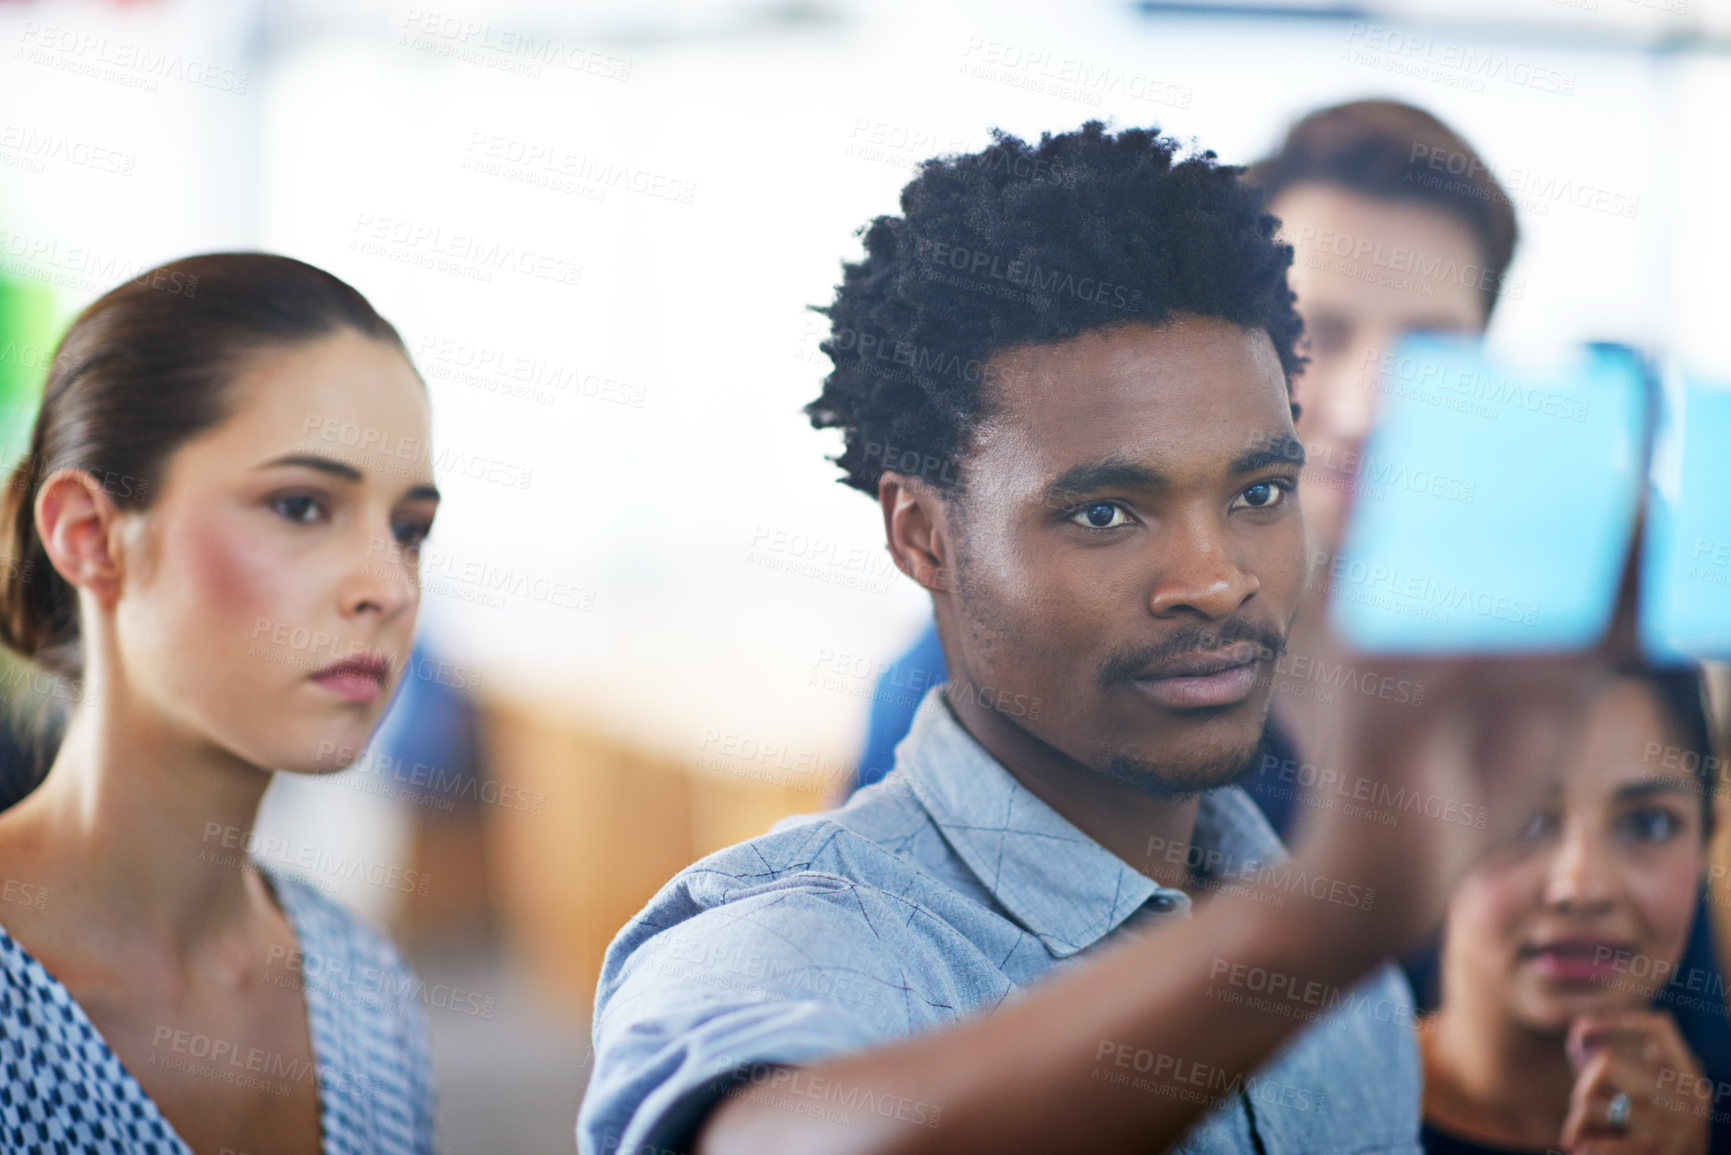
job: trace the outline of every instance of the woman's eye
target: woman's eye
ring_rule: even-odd
[[[1116,528],[1129,524],[1127,512],[1116,502],[1097,502],[1079,508],[1069,519],[1073,522],[1094,529],[1107,529]]]
[[[313,519],[308,516],[322,511],[322,504],[318,498],[310,495],[294,495],[277,498],[273,503],[273,507],[288,520],[301,524],[311,524]]]
[[[1675,835],[1681,825],[1676,815],[1665,809],[1647,808],[1626,814],[1622,821],[1625,830],[1639,841],[1652,842],[1663,842]]]
[[[1543,838],[1550,834],[1556,825],[1556,816],[1547,812],[1541,812],[1534,815],[1521,831],[1518,837],[1520,842],[1532,842]]]
[[[417,549],[423,544],[430,533],[431,525],[424,522],[403,522],[393,528],[395,539],[400,546],[407,549]]]
[[[1283,503],[1291,492],[1293,486],[1289,481],[1279,480],[1267,480],[1247,487],[1234,501],[1233,508],[1267,509],[1274,508]]]

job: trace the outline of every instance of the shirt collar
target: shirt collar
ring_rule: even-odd
[[[1068,957],[1102,939],[1158,894],[1172,900],[1173,908],[1188,909],[1185,893],[1160,886],[1090,838],[1028,790],[979,744],[953,716],[939,685],[929,690],[921,701],[907,737],[897,747],[895,765],[956,853],[1016,920],[1037,937],[1054,957]],[[1214,863],[1240,869],[1255,862],[1284,860],[1286,854],[1277,836],[1245,791],[1232,785],[1203,793],[1187,859],[1205,877]]]

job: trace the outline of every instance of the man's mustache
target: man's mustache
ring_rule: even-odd
[[[1130,646],[1115,652],[1101,667],[1098,680],[1102,689],[1110,689],[1146,676],[1158,676],[1159,669],[1198,654],[1215,652],[1237,643],[1250,642],[1257,646],[1260,660],[1273,660],[1285,651],[1285,634],[1271,625],[1240,619],[1228,619],[1213,626],[1187,626],[1177,629],[1157,644]]]

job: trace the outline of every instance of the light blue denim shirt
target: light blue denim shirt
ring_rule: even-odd
[[[594,1013],[595,1069],[576,1124],[581,1155],[665,1155],[727,1093],[746,1095],[838,1123],[871,1111],[923,1124],[941,1120],[942,1104],[882,1096],[770,1064],[800,1065],[937,1028],[997,1007],[1102,945],[1190,913],[1189,895],[1157,884],[1092,840],[1027,790],[967,734],[935,686],[924,698],[890,776],[833,811],[784,819],[771,832],[703,858],[672,879],[612,942],[604,961]],[[1244,1080],[1117,1039],[1101,1039],[1094,1076],[1149,1093],[1197,1095],[1212,1106],[1178,1151],[1307,1155],[1418,1154],[1420,1079],[1408,985],[1388,966],[1348,992],[1282,991],[1278,978],[1221,960],[1210,997],[1264,1004],[1310,1022],[1271,1061]],[[1288,860],[1277,837],[1243,790],[1231,786],[1204,794],[1191,844],[1177,861],[1227,867],[1240,880]]]

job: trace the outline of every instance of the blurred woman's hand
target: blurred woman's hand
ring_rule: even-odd
[[[1572,1024],[1566,1047],[1577,1077],[1560,1143],[1570,1155],[1706,1155],[1711,1129],[1703,1105],[1680,1088],[1693,1087],[1701,1075],[1701,1065],[1685,1043],[1671,1014],[1663,1011],[1642,1010],[1583,1015]],[[1613,1123],[1613,1102],[1619,1094],[1626,1097],[1625,1121]]]

